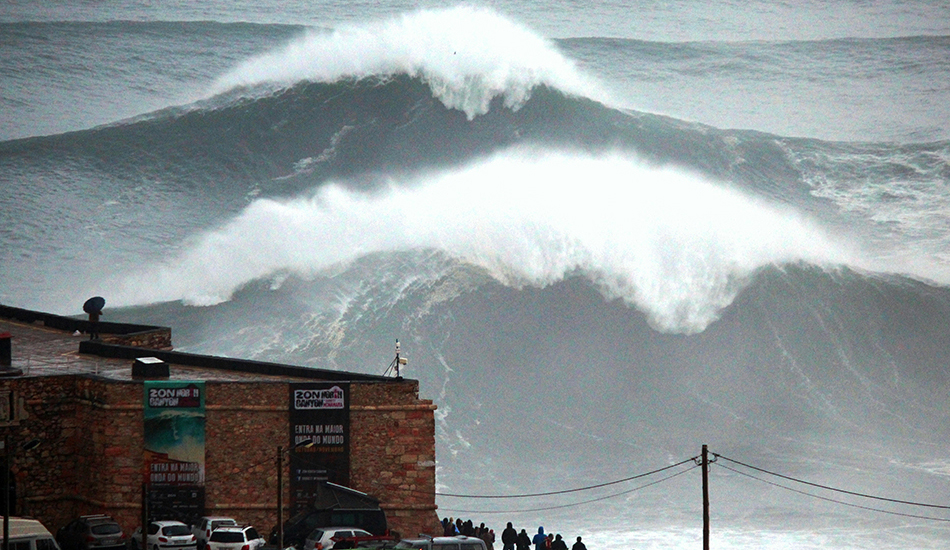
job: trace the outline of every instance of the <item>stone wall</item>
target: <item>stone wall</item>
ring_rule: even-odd
[[[103,342],[120,345],[160,350],[172,350],[171,328],[161,327],[156,329],[126,334],[109,334],[103,333],[99,336]]]
[[[34,450],[16,452],[11,470],[17,479],[18,513],[39,517],[52,531],[78,515],[105,512],[111,514],[127,528],[134,526],[140,515],[143,430],[141,384],[72,376],[22,378],[5,382],[23,406],[14,423],[3,428],[13,441],[13,447],[35,439],[41,442]]]
[[[21,377],[0,382],[0,389],[13,390],[19,410],[13,421],[0,427],[16,446],[36,438],[42,442],[38,448],[15,454],[12,469],[17,483],[18,512],[36,516],[53,531],[80,514],[109,513],[130,533],[140,523],[143,457],[143,387],[141,382],[109,380],[93,376]],[[390,528],[405,535],[439,532],[434,502],[435,479],[434,408],[431,401],[418,399],[418,383],[412,380],[351,383],[351,487],[377,497],[388,514]],[[265,534],[276,524],[278,447],[289,448],[288,385],[284,382],[254,382],[206,382],[206,514],[230,516],[254,525]],[[289,512],[287,452],[282,456],[285,518]]]
[[[98,328],[102,341],[120,345],[133,346],[162,350],[172,350],[171,329],[167,327],[98,321]],[[91,324],[88,320],[76,317],[69,317],[43,312],[7,306],[0,304],[0,318],[14,319],[24,323],[32,324],[39,323],[47,327],[64,331],[70,333],[77,330],[85,334],[90,332]]]
[[[381,401],[370,392],[372,385],[353,385],[353,403],[351,407],[351,424],[354,435],[351,444],[351,485],[372,495],[393,495],[381,502],[393,529],[398,529],[404,536],[415,536],[421,533],[440,534],[441,528],[433,505],[435,488],[434,407],[430,401],[416,401],[414,383],[389,386],[381,390],[390,397]]]

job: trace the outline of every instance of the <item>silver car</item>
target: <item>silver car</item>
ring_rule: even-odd
[[[82,516],[72,521],[57,531],[56,540],[62,550],[124,550],[127,545],[127,539],[118,523],[111,516],[101,514]]]
[[[402,539],[395,547],[396,549],[431,550],[486,550],[485,542],[479,538],[463,536],[454,536],[450,537],[445,537]]]

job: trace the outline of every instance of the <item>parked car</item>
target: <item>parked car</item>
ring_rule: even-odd
[[[9,517],[8,520],[9,538],[10,536],[9,546],[11,549],[22,550],[59,550],[59,547],[52,535],[40,521],[31,518]],[[3,541],[2,533],[0,533],[0,542]]]
[[[120,525],[110,516],[103,514],[96,515],[85,515],[71,521],[57,531],[56,540],[62,550],[124,550],[127,545],[127,538]]]
[[[486,550],[485,542],[479,538],[463,536],[455,536],[451,537],[444,537],[403,539],[393,548],[400,549],[427,550]]]
[[[151,521],[148,526],[147,540],[144,546],[142,540],[141,527],[137,528],[131,537],[133,550],[197,550],[197,538],[184,523],[177,521]]]
[[[327,550],[333,548],[336,542],[343,539],[350,539],[356,537],[375,537],[370,533],[361,529],[350,527],[321,527],[313,530],[306,538],[300,550]]]
[[[198,522],[192,527],[192,532],[195,536],[197,541],[197,550],[204,550],[206,544],[210,537],[212,532],[219,527],[226,526],[238,526],[237,521],[232,518],[219,516],[205,516],[200,518]]]
[[[300,547],[311,532],[316,528],[332,526],[347,526],[364,530],[378,536],[384,536],[390,534],[385,513],[380,506],[378,499],[360,491],[325,481],[316,483],[311,500],[305,506],[284,522],[283,529],[283,548],[291,546]],[[275,525],[270,534],[269,541],[271,545],[278,545],[279,531]]]
[[[385,514],[381,509],[351,510],[323,510],[306,509],[287,520],[284,525],[284,547],[294,546],[300,548],[310,533],[317,528],[330,529],[324,526],[348,526],[352,529],[358,529],[372,533],[373,535],[382,536],[389,533]],[[276,546],[278,534],[276,525],[270,535],[270,543]]]
[[[258,550],[265,545],[266,541],[257,531],[253,526],[222,526],[212,531],[207,543],[208,550]]]

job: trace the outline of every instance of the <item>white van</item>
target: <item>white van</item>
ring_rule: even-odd
[[[10,550],[60,550],[58,545],[52,535],[38,520],[18,517],[9,517],[9,527],[10,541],[9,546]],[[0,541],[4,540],[3,537],[2,529],[0,529]]]

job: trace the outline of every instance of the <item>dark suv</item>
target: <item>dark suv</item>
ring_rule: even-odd
[[[72,521],[57,531],[56,539],[62,550],[124,550],[127,545],[127,538],[119,524],[110,516],[101,514],[82,516]]]

